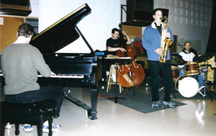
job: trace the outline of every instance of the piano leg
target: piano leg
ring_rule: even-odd
[[[67,87],[66,86],[63,90],[64,94],[64,98],[77,105],[78,106],[79,106],[87,110],[88,114],[88,118],[92,120],[98,119],[97,118],[97,106],[98,92],[97,88],[93,86],[93,88],[90,87],[91,95],[91,107],[87,105],[81,101],[71,96],[70,91],[71,90]]]
[[[96,87],[94,86],[92,89],[90,86],[91,96],[91,111],[88,111],[88,112],[90,119],[95,120],[93,119],[97,119],[97,115],[96,117],[97,113],[97,110],[96,112],[97,108],[97,104],[98,96],[98,91]]]

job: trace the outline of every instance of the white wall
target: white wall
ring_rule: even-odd
[[[54,0],[40,0],[39,17],[39,31],[43,30],[63,17],[85,3],[87,3],[92,10],[92,12],[81,20],[78,24],[78,27],[94,50],[97,49],[101,50],[105,50],[106,48],[106,41],[110,36],[111,38],[111,29],[115,27],[117,27],[120,22],[120,1],[118,0]],[[62,50],[60,50],[60,52],[64,52],[83,53],[89,52],[89,51],[86,44],[85,44],[81,38],[80,38]]]
[[[39,17],[39,0],[30,0],[30,4],[32,12],[29,14],[29,17]]]
[[[39,17],[39,31],[41,31],[59,19],[83,4],[88,3],[93,12],[84,18],[79,22],[78,26],[92,47],[96,49],[104,50],[106,46],[105,43],[107,38],[111,37],[111,29],[118,26],[121,17],[120,14],[121,11],[120,6],[122,4],[126,5],[126,0],[31,0],[32,13],[28,16]],[[172,30],[173,34],[178,36],[178,52],[183,48],[183,43],[186,41],[192,41],[192,47],[198,50],[199,52],[204,54],[208,43],[209,31],[210,31],[213,0],[154,0],[154,8],[164,8],[169,9],[169,20],[168,25]],[[81,46],[78,42],[79,46],[76,48],[73,46],[63,51],[69,52],[72,50],[79,50],[81,47],[85,49],[85,46]],[[127,19],[124,13],[123,20],[124,21]]]
[[[122,10],[122,22],[126,22],[127,17],[126,12],[122,9],[121,8],[120,11],[120,19],[121,17],[121,10]],[[127,5],[127,0],[120,0],[120,8],[122,4],[123,5],[126,5],[126,6],[123,6],[124,9],[127,10]]]
[[[197,50],[199,52],[203,54],[205,53],[208,42],[209,35],[211,23],[211,19],[213,7],[212,8],[213,2],[213,0],[154,0],[154,8],[164,8],[169,9],[168,24],[168,25],[172,30],[173,34],[178,36],[178,51],[180,51],[183,47],[184,42],[187,41],[191,41],[192,45],[191,46]]]

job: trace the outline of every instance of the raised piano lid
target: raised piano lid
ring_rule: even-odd
[[[43,55],[51,55],[55,54],[55,52],[71,43],[77,39],[81,36],[84,38],[84,41],[87,42],[80,31],[79,30],[76,25],[80,20],[91,12],[91,10],[90,8],[86,3],[75,10],[59,20],[41,32],[37,35],[32,38],[31,44],[39,49]],[[87,43],[87,45],[90,49],[92,53],[93,51],[93,50],[89,44]]]

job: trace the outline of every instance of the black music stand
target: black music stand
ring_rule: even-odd
[[[124,57],[112,58],[106,57],[105,59],[106,61],[104,62],[108,62],[105,64],[111,64],[109,65],[115,64],[116,76],[116,82],[115,86],[116,85],[115,91],[115,95],[114,97],[110,97],[107,99],[114,99],[116,104],[117,102],[118,104],[118,99],[126,99],[123,97],[118,97],[117,94],[118,90],[117,89],[118,84],[117,86],[117,77],[118,65],[132,64],[130,63],[132,63],[132,59],[129,57]]]

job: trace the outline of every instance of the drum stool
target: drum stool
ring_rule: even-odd
[[[56,104],[55,100],[49,99],[50,100],[45,100],[40,102],[32,103],[11,103],[4,101],[0,103],[0,127],[1,125],[0,131],[0,135],[3,136],[4,136],[5,130],[5,126],[8,122],[12,124],[15,124],[15,135],[19,135],[20,131],[19,130],[19,124],[28,124],[37,125],[37,130],[38,136],[42,136],[42,127],[44,122],[48,120],[49,128],[49,136],[52,136],[52,125],[54,113],[56,108]]]

